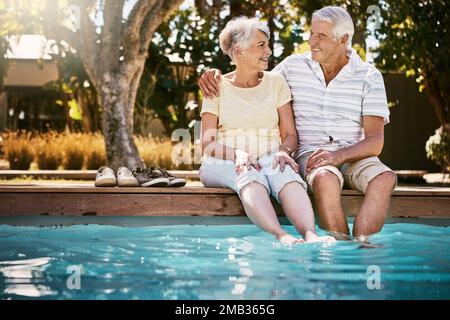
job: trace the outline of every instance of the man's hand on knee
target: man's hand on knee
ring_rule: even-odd
[[[322,149],[318,149],[312,154],[307,163],[306,168],[306,172],[308,173],[312,171],[314,169],[323,166],[330,165],[338,167],[342,162],[340,155],[339,150],[335,151],[327,151]]]

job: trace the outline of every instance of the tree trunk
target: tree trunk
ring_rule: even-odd
[[[140,81],[145,64],[145,59],[135,59],[134,61],[128,62],[124,62],[121,66],[119,72],[115,73],[111,76],[107,73],[104,77],[104,81],[100,84],[99,104],[103,106],[103,131],[107,153],[107,160],[110,167],[116,169],[120,166],[124,166],[130,169],[144,166],[143,160],[139,157],[139,153],[133,138],[134,128],[134,112],[137,93]]]
[[[124,77],[129,78],[128,73],[131,75],[127,88],[128,92],[128,102],[129,102],[127,110],[126,109],[127,125],[129,126],[130,132],[134,132],[134,113],[137,95],[143,72],[145,67],[145,63],[146,59],[142,58],[140,59],[136,59],[132,64],[132,66],[128,66],[124,68],[127,71],[124,71]]]
[[[108,0],[102,2],[103,24],[101,33],[97,32],[98,28],[90,18],[90,14],[97,10],[98,0],[74,0],[69,3],[76,4],[81,9],[80,28],[76,32],[56,26],[54,22],[58,16],[57,8],[48,1],[46,8],[47,31],[71,44],[77,51],[81,58],[86,71],[96,89],[99,103],[103,108],[102,122],[107,154],[108,165],[115,169],[122,165],[132,169],[143,164],[133,139],[133,115],[137,92],[153,34],[162,21],[181,4],[183,0],[137,0],[124,22],[123,17],[126,0]]]
[[[134,106],[134,101],[132,101],[133,94],[128,92],[132,88],[123,85],[128,82],[125,75],[118,74],[110,80],[106,77],[106,81],[101,84],[99,94],[100,103],[103,107],[103,132],[104,134],[108,165],[114,169],[123,166],[133,169],[138,166],[142,167],[143,163],[137,154],[139,154],[132,135],[133,131],[132,118],[130,123],[130,113],[132,116],[131,106]]]

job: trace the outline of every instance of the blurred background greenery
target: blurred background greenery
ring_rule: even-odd
[[[229,20],[239,15],[256,16],[267,21],[272,35],[271,44],[274,54],[269,67],[274,66],[289,55],[309,50],[307,43],[311,14],[325,5],[343,5],[354,19],[355,31],[353,46],[363,58],[374,64],[383,72],[391,106],[392,122],[386,129],[384,160],[395,169],[423,169],[431,171],[448,171],[450,154],[449,144],[450,120],[450,61],[449,54],[450,3],[444,0],[424,1],[322,1],[299,0],[295,1],[247,0],[187,0],[159,26],[153,37],[138,90],[134,113],[134,132],[141,157],[152,163],[163,164],[168,167],[174,166],[164,160],[173,145],[169,137],[176,128],[192,128],[198,119],[202,96],[196,83],[203,72],[212,67],[221,69],[225,73],[234,68],[218,48],[218,34]],[[102,109],[95,86],[90,79],[79,54],[63,41],[54,41],[47,37],[41,44],[41,56],[24,59],[18,56],[18,43],[29,35],[47,36],[42,17],[45,13],[46,0],[0,0],[0,132],[8,132],[3,134],[3,153],[7,149],[10,160],[23,155],[23,160],[12,161],[11,166],[25,167],[31,157],[39,164],[39,168],[90,168],[86,147],[84,157],[77,156],[76,146],[86,145],[85,139],[98,139],[98,159],[105,151],[101,151]],[[21,67],[25,63],[31,63],[40,71],[50,73],[53,67],[57,71],[50,81],[40,85],[29,85],[26,81],[14,83],[12,72],[27,80],[32,77],[29,65]],[[46,158],[48,148],[60,149],[61,156],[53,155],[55,164]],[[27,141],[32,141],[33,147],[25,152]],[[425,151],[425,143],[433,133],[435,138],[430,138]],[[66,139],[65,143],[58,144],[57,139]],[[160,154],[150,159],[148,154]],[[39,135],[41,142],[33,141]],[[133,0],[124,3],[132,6]],[[36,147],[43,141],[42,147]]]

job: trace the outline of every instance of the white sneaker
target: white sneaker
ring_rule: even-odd
[[[118,186],[121,187],[135,187],[139,186],[139,184],[138,180],[134,177],[132,173],[128,168],[124,167],[119,167],[116,174],[117,178]]]
[[[113,187],[117,185],[117,180],[113,170],[107,166],[103,166],[98,169],[96,176],[95,183],[96,188],[97,187]]]

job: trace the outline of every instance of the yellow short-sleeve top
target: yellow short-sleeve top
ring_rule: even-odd
[[[245,151],[258,158],[264,155],[278,150],[280,143],[280,138],[278,109],[287,103],[292,100],[290,89],[285,79],[281,74],[269,72],[265,72],[261,81],[256,87],[248,88],[242,88],[232,85],[228,80],[223,77],[220,83],[220,96],[213,99],[203,99],[201,114],[208,113],[214,114],[218,117],[217,142],[233,148]]]

